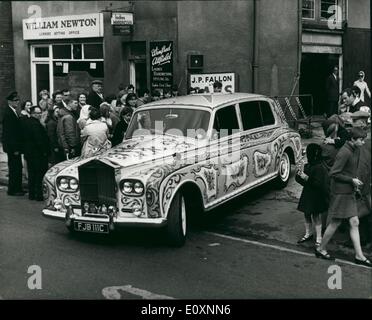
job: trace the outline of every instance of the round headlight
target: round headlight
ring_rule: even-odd
[[[142,183],[140,182],[136,182],[134,185],[134,191],[139,194],[142,194],[144,190],[144,187]]]
[[[130,182],[125,182],[123,186],[123,191],[126,193],[131,193],[133,190],[133,184]]]
[[[62,178],[60,181],[60,188],[66,190],[64,189],[68,189],[69,183],[68,185],[68,180],[66,178]]]
[[[74,178],[70,180],[70,188],[73,190],[77,190],[78,188],[78,181]]]

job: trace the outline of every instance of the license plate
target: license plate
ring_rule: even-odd
[[[74,229],[77,231],[84,232],[103,233],[109,233],[109,231],[108,224],[104,223],[87,222],[83,222],[75,221],[74,224]]]

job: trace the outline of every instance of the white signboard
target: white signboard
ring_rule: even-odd
[[[113,12],[112,15],[111,20],[111,24],[114,25],[133,25],[133,13],[121,13]]]
[[[23,39],[26,40],[53,39],[80,38],[103,37],[103,17],[102,13],[96,13],[92,14],[85,14],[69,16],[64,16],[41,18],[37,18],[23,19]]]
[[[222,92],[225,93],[235,92],[236,88],[235,73],[213,73],[209,74],[190,74],[190,84],[191,88],[195,88],[204,89],[205,92],[213,92],[213,84],[216,80],[222,83]]]

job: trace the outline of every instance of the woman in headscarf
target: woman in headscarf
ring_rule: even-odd
[[[84,128],[89,118],[89,115],[91,106],[86,104],[87,105],[83,105],[80,112],[80,115],[77,121],[78,125],[81,131]]]
[[[84,128],[81,132],[81,136],[83,145],[81,154],[82,158],[86,158],[91,157],[111,148],[111,143],[108,139],[109,135],[109,131],[106,123],[100,120],[101,116],[100,112],[97,108],[91,107],[89,118]]]
[[[360,99],[363,103],[365,101],[364,92],[366,92],[370,99],[371,97],[371,93],[366,82],[364,81],[365,75],[364,71],[360,71],[358,75],[359,75],[359,78],[354,83],[355,86],[359,87],[360,91],[361,91],[360,95]]]
[[[118,117],[113,113],[111,109],[111,105],[106,102],[104,102],[100,105],[100,109],[99,110],[101,114],[101,121],[106,123],[108,127],[110,136],[111,139],[114,130],[118,122],[120,121]]]

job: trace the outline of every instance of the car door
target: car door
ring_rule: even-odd
[[[249,188],[268,180],[275,175],[274,168],[274,161],[272,147],[273,134],[277,126],[276,120],[269,102],[265,100],[253,100],[249,101],[244,101],[239,103],[239,109],[243,130],[241,140],[241,147],[242,157],[247,158],[249,162],[248,176],[246,182],[246,187]]]
[[[218,193],[219,202],[220,201],[230,197],[235,193],[239,192],[240,187],[245,184],[248,166],[248,161],[241,159],[240,144],[241,125],[238,113],[238,107],[235,103],[234,105],[224,106],[216,110],[214,117],[213,128],[214,134],[218,141]]]

